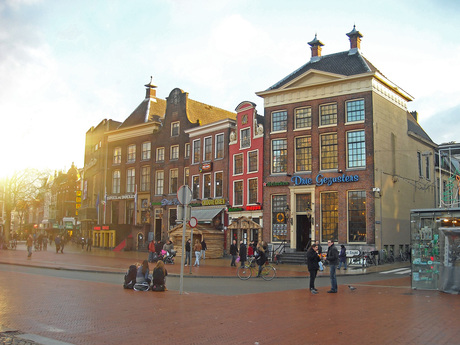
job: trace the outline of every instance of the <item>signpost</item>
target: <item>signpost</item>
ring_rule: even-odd
[[[192,199],[192,191],[188,185],[184,185],[179,188],[177,194],[177,198],[183,208],[183,222],[182,245],[181,267],[180,274],[180,294],[184,293],[183,292],[183,279],[184,269],[185,247],[186,221],[187,214],[186,209],[188,205]],[[190,274],[191,272],[191,260],[192,258],[190,257]],[[191,256],[192,251],[190,251],[190,256]],[[192,238],[192,232],[191,235]]]

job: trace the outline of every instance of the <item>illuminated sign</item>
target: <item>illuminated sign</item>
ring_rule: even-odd
[[[220,199],[202,200],[201,204],[204,206],[217,205],[225,205],[226,203],[225,199],[221,198],[223,199]]]
[[[260,205],[256,205],[258,206],[247,206],[246,209],[247,211],[251,211],[260,210],[262,209]]]
[[[262,185],[269,187],[276,186],[285,186],[289,185],[289,182],[266,182]]]
[[[312,185],[314,181],[316,186],[321,186],[325,185],[330,186],[335,183],[342,183],[359,182],[359,175],[350,175],[342,174],[341,176],[331,177],[325,177],[321,174],[318,174],[315,179],[311,178],[303,178],[299,176],[292,176],[291,180],[296,186],[303,185]]]
[[[212,162],[208,162],[210,163],[206,163],[202,164],[200,168],[199,169],[200,173],[205,172],[213,171],[212,170]]]
[[[101,230],[101,227],[99,226],[95,226],[94,228],[93,226],[93,230],[98,230],[96,231]]]

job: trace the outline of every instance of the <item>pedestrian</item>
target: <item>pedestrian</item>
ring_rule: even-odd
[[[255,255],[256,257],[256,261],[259,266],[258,273],[257,277],[260,277],[264,266],[267,260],[267,259],[264,247],[262,242],[258,243]]]
[[[251,241],[249,244],[247,251],[247,255],[248,257],[252,257],[254,254],[254,241]]]
[[[86,243],[87,241],[86,251],[89,251],[87,250],[91,251],[92,249],[92,239],[90,236],[88,239],[87,237]]]
[[[307,262],[308,270],[310,274],[310,283],[309,285],[311,293],[316,294],[318,293],[316,288],[315,287],[315,281],[319,267],[319,263],[321,259],[319,254],[318,245],[314,242],[311,247],[307,250]]]
[[[328,240],[328,248],[326,258],[329,264],[330,271],[331,289],[326,293],[337,293],[338,289],[337,287],[336,270],[338,263],[339,259],[338,255],[338,251],[334,245],[334,241],[332,240]]]
[[[62,235],[61,239],[60,250],[62,254],[63,252],[64,247],[65,243],[65,240],[64,235]]]
[[[236,242],[234,239],[230,247],[230,253],[232,256],[231,266],[237,267],[236,266],[236,259],[238,254],[238,250]]]
[[[192,240],[188,239],[185,246],[186,255],[185,260],[185,266],[187,266],[187,262],[189,264],[191,264],[191,257],[190,259],[191,253],[191,241]]]
[[[43,250],[46,251],[47,251],[47,248],[48,240],[47,236],[44,236],[43,239]]]
[[[34,239],[33,239],[32,235],[28,235],[30,236],[28,237],[26,242],[27,246],[28,256],[26,257],[31,258],[32,254],[32,251]]]
[[[340,270],[340,269],[343,263],[344,269],[345,270],[347,270],[346,255],[346,248],[342,243],[341,248],[339,255],[339,264],[337,269]]]
[[[163,244],[159,239],[155,244],[155,251],[158,257],[160,257],[161,253],[161,252],[163,249]]]
[[[205,260],[205,253],[207,249],[207,246],[205,241],[203,237],[203,239],[201,243],[202,248],[201,253],[201,259],[204,260]]]
[[[200,258],[201,254],[202,246],[199,240],[197,239],[196,239],[194,247],[195,257],[196,258],[195,261],[194,266],[200,266]]]
[[[240,247],[239,251],[240,259],[240,263],[241,267],[244,267],[245,262],[247,259],[247,251],[246,246],[244,242],[245,241],[240,241]]]
[[[148,254],[148,261],[153,263],[154,262],[154,258],[156,253],[155,250],[155,242],[152,238],[152,241],[149,243],[148,248],[149,253]]]
[[[81,249],[84,250],[85,248],[85,242],[86,244],[85,238],[82,237],[81,240]]]
[[[170,255],[174,254],[174,245],[171,239],[170,239],[164,244],[163,249],[164,250],[170,254]]]
[[[320,241],[317,240],[316,243],[318,250],[318,254],[321,255],[322,253],[322,246],[320,245]]]
[[[56,235],[55,240],[54,239],[56,249],[56,253],[59,253],[61,241],[61,237],[58,235]]]

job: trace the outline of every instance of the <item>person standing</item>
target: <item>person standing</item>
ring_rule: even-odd
[[[321,255],[322,253],[322,246],[320,245],[320,241],[316,241],[316,243],[318,250],[318,254]]]
[[[346,255],[346,248],[342,243],[341,248],[339,255],[339,264],[337,269],[340,270],[340,269],[343,263],[344,269],[345,270],[347,270]]]
[[[56,253],[59,253],[61,241],[61,237],[58,235],[56,235],[55,240],[54,239],[56,249]]]
[[[92,237],[89,237],[87,238],[87,242],[86,251],[90,250],[89,251],[93,250],[92,249]]]
[[[232,256],[231,266],[237,267],[236,266],[236,259],[238,254],[238,250],[236,242],[236,240],[233,240],[231,245],[230,248],[230,253]]]
[[[62,254],[63,252],[65,241],[65,239],[64,235],[62,235],[61,239],[60,250]]]
[[[203,237],[203,239],[201,243],[202,248],[201,253],[201,259],[204,260],[205,260],[205,253],[207,249],[207,246],[205,241]]]
[[[192,240],[188,239],[185,246],[186,255],[185,260],[185,266],[187,266],[187,262],[189,264],[191,264],[191,257],[190,259],[191,253],[191,241]]]
[[[47,236],[44,236],[43,239],[43,250],[46,251],[47,251],[47,248],[48,240]]]
[[[244,241],[240,241],[240,250],[239,248],[240,259],[241,267],[244,267],[245,262],[247,259],[247,249],[245,244]]]
[[[202,246],[199,240],[197,239],[196,239],[194,247],[195,257],[196,258],[195,261],[194,266],[200,266],[200,259],[202,248]]]
[[[307,256],[307,262],[308,270],[310,274],[310,289],[311,293],[316,294],[318,293],[316,288],[315,287],[315,281],[319,267],[319,263],[321,259],[319,253],[318,246],[316,243],[312,243],[314,244],[308,249],[306,256]]]
[[[338,251],[334,245],[334,241],[332,240],[328,240],[328,248],[326,258],[329,264],[330,271],[331,289],[326,293],[337,293],[338,289],[337,287],[336,270],[338,263],[339,260]]]
[[[149,253],[148,256],[148,262],[154,263],[155,246],[155,242],[152,238],[152,241],[149,243],[148,248]]]
[[[34,241],[32,235],[29,235],[26,242],[27,244],[28,258],[31,258],[32,254],[33,243]]]

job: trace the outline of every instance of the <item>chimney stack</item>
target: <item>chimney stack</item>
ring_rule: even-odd
[[[311,58],[311,62],[314,62],[319,60],[321,56],[321,52],[322,48],[321,47],[325,45],[320,41],[317,38],[317,34],[315,34],[315,38],[310,42],[307,43],[311,46],[311,51],[312,53]]]
[[[145,85],[146,89],[146,99],[156,98],[156,86],[152,84],[153,78],[151,75],[150,83]]]
[[[350,42],[350,51],[355,51],[360,49],[360,45],[361,39],[363,36],[360,32],[356,30],[355,25],[354,25],[352,31],[346,34],[349,38]]]

